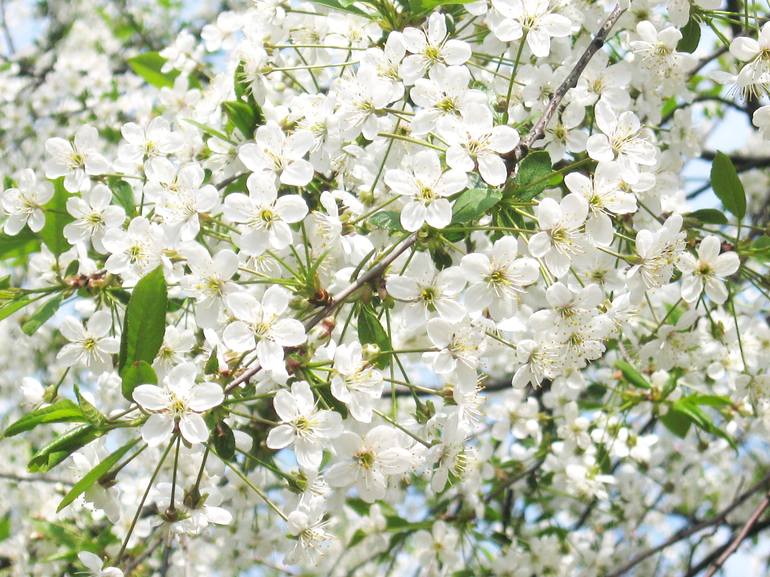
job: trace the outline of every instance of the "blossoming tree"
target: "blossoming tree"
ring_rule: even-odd
[[[730,567],[757,576],[770,505],[770,225],[770,104],[770,12],[765,4],[746,0],[268,0],[193,3],[143,0],[0,1],[2,55],[0,295],[0,576],[172,577],[256,575],[553,576],[712,576]]]

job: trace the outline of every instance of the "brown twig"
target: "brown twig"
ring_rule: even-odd
[[[756,508],[737,535],[731,542],[727,548],[711,566],[704,577],[713,577],[727,560],[737,549],[746,537],[750,531],[757,523],[762,515],[770,505],[770,493],[767,493],[760,504]]]
[[[633,557],[626,563],[613,572],[606,575],[606,577],[619,577],[643,561],[661,551],[678,542],[683,540],[700,531],[706,528],[723,522],[729,514],[741,505],[752,496],[766,486],[770,481],[770,474],[767,474],[762,480],[758,482],[738,497],[728,506],[713,518],[705,520],[683,528],[675,533],[662,543],[643,552]]]
[[[509,176],[513,173],[516,164],[524,157],[535,142],[544,136],[546,127],[556,112],[563,99],[569,90],[575,87],[582,73],[596,52],[602,48],[611,30],[626,10],[617,4],[602,25],[577,61],[569,74],[559,86],[551,97],[547,106],[540,118],[515,148],[503,156],[507,164]]]
[[[416,242],[418,233],[412,233],[402,241],[400,245],[384,257],[379,263],[357,278],[355,282],[348,287],[332,297],[331,302],[304,324],[306,332],[310,330],[335,311],[362,286],[382,275],[393,262]],[[225,389],[225,394],[229,393],[241,384],[247,382],[262,369],[258,363],[232,381]]]

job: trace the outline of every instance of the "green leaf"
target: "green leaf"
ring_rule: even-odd
[[[133,393],[136,387],[142,384],[158,384],[158,379],[156,373],[150,364],[144,360],[136,361],[125,367],[121,373],[122,379],[121,391],[124,397],[129,401],[133,401]]]
[[[402,231],[404,230],[400,222],[400,214],[396,211],[379,211],[367,219],[368,224],[376,229],[394,231]]]
[[[721,210],[707,208],[694,211],[685,215],[686,218],[691,218],[705,224],[715,224],[717,225],[728,224],[728,219]]]
[[[691,17],[684,27],[680,29],[682,36],[677,45],[677,51],[689,53],[693,53],[697,48],[701,38],[701,25],[695,18]]]
[[[217,374],[219,371],[219,362],[217,354],[217,347],[214,347],[204,367],[204,374]]]
[[[115,199],[118,203],[125,211],[127,216],[131,217],[136,216],[136,204],[132,186],[127,182],[117,177],[110,177],[108,180],[109,187],[112,192]]]
[[[62,177],[52,181],[54,188],[54,193],[52,198],[45,206],[45,225],[38,235],[54,255],[58,256],[70,248],[69,244],[64,236],[64,226],[75,219],[67,212],[66,205],[69,194],[64,187]]]
[[[60,294],[49,300],[38,309],[22,326],[22,331],[27,335],[32,335],[52,317],[58,310],[63,300],[63,295]]]
[[[460,5],[469,3],[474,0],[417,0],[417,4],[419,5],[419,9],[422,11],[432,10],[438,7],[448,5]]]
[[[162,344],[165,333],[167,307],[168,303],[167,289],[162,264],[141,279],[136,285],[131,295],[126,312],[121,342],[119,361],[119,373],[125,366],[137,361],[144,361],[151,365]]]
[[[680,438],[685,438],[691,425],[691,421],[686,414],[673,408],[669,408],[668,412],[660,417],[661,422],[673,433]]]
[[[311,0],[315,3],[343,12],[353,13],[371,19],[371,15],[356,7],[351,5],[352,4],[351,0]]]
[[[104,426],[107,422],[107,420],[97,408],[81,395],[78,385],[74,385],[74,389],[79,406],[83,414],[86,418],[88,422],[98,427]]]
[[[746,213],[746,197],[743,185],[738,177],[737,172],[730,158],[718,150],[713,161],[710,174],[712,187],[715,193],[728,211],[740,219],[744,217]]]
[[[360,305],[357,326],[359,341],[363,344],[374,344],[378,346],[381,353],[386,353],[392,350],[390,337],[382,326],[373,308],[369,304]],[[379,354],[374,364],[380,368],[384,368],[388,366],[389,360],[389,354]]]
[[[26,227],[13,237],[0,232],[0,260],[19,257],[39,251],[40,241],[37,236]]]
[[[87,473],[72,488],[64,497],[57,507],[57,513],[74,501],[79,496],[85,492],[102,477],[107,474],[114,465],[133,447],[138,443],[139,439],[134,439],[112,453]]]
[[[12,528],[11,523],[11,516],[9,510],[0,520],[0,543],[6,540],[10,537]]]
[[[87,445],[104,434],[107,430],[99,429],[90,424],[84,424],[70,430],[59,436],[36,452],[28,464],[28,471],[33,472],[47,472],[59,464],[72,453]]]
[[[221,104],[222,108],[231,124],[240,131],[242,135],[248,139],[252,139],[257,126],[264,123],[264,117],[261,111],[256,104],[250,104],[239,100],[237,101],[226,101]]]
[[[478,188],[466,190],[460,194],[453,206],[452,224],[459,224],[471,223],[483,216],[501,200],[502,196],[502,192],[496,189]]]
[[[166,61],[158,52],[147,52],[131,58],[127,62],[130,68],[139,76],[151,85],[159,88],[166,87],[173,87],[174,80],[180,73],[175,70],[165,74],[161,70]]]
[[[625,380],[637,387],[646,389],[650,389],[651,387],[650,383],[630,364],[623,360],[617,360],[615,363],[615,367],[620,370]]]
[[[230,460],[234,458],[236,445],[233,430],[223,421],[219,421],[216,425],[212,432],[213,441],[213,445],[217,455],[225,460]]]
[[[64,422],[84,422],[87,420],[80,407],[70,400],[64,399],[54,404],[34,410],[12,424],[3,432],[3,437],[10,437],[33,429],[41,424]]]
[[[546,151],[537,151],[529,154],[522,160],[519,166],[518,171],[510,186],[506,186],[503,196],[506,197],[513,196],[520,200],[530,200],[534,198],[544,191],[550,184],[551,179],[558,175],[552,168],[550,156]]]
[[[12,301],[0,306],[0,320],[3,320],[37,299],[30,295],[20,295]]]
[[[750,256],[753,258],[764,261],[770,260],[770,236],[763,235],[756,238],[752,243],[750,247]]]

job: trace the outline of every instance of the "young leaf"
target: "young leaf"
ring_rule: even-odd
[[[230,460],[234,457],[236,447],[234,434],[231,428],[223,421],[219,421],[214,428],[211,434],[212,436],[213,445],[217,455],[223,459]]]
[[[40,239],[26,227],[15,236],[10,236],[0,232],[0,260],[18,257],[33,253],[39,250],[40,244]]]
[[[90,424],[85,424],[69,430],[38,450],[33,456],[28,464],[28,472],[47,472],[59,464],[72,453],[87,445],[96,439],[104,435],[106,429],[99,429]]]
[[[147,52],[128,59],[128,65],[135,73],[146,81],[151,85],[159,88],[166,87],[173,87],[174,81],[179,72],[175,70],[168,73],[161,72],[162,68],[166,61],[158,52]]]
[[[79,496],[85,492],[110,470],[128,451],[138,443],[139,439],[134,439],[112,453],[87,473],[84,477],[80,479],[64,497],[57,507],[57,513],[74,501]]]
[[[403,231],[400,221],[400,214],[396,211],[379,211],[370,217],[367,221],[369,225],[377,229],[393,231]]]
[[[677,51],[689,53],[693,53],[697,48],[701,38],[701,25],[695,18],[691,17],[685,26],[680,29],[682,36],[677,45]]]
[[[480,218],[485,214],[500,201],[502,197],[502,193],[496,189],[475,188],[466,190],[460,194],[453,206],[452,224],[457,224],[470,223]]]
[[[78,405],[67,399],[64,399],[54,404],[34,410],[10,425],[3,433],[3,437],[10,437],[33,429],[39,425],[47,423],[70,422],[85,422],[87,419]]]
[[[83,414],[86,417],[87,421],[95,426],[100,427],[105,425],[107,421],[106,419],[96,407],[83,397],[77,385],[74,385],[74,389],[78,403]]]
[[[162,265],[145,276],[137,283],[131,295],[126,312],[121,342],[119,361],[119,373],[127,365],[137,361],[144,361],[151,364],[162,344],[165,333],[167,304],[168,305],[167,288]]]
[[[156,373],[150,364],[144,360],[136,361],[125,367],[121,374],[122,380],[121,390],[124,397],[129,401],[133,401],[133,392],[136,387],[142,384],[158,384],[158,379]]]
[[[744,188],[737,174],[737,172],[730,158],[718,150],[712,163],[710,177],[713,190],[728,211],[740,219],[744,217],[746,213],[746,197]]]
[[[704,224],[715,224],[719,225],[728,223],[727,217],[720,210],[707,208],[694,211],[685,215],[688,218],[692,218]]]
[[[45,206],[45,224],[42,230],[38,234],[41,239],[51,251],[54,255],[58,256],[70,248],[69,244],[64,236],[64,226],[75,219],[67,212],[66,205],[69,194],[64,187],[63,182],[63,177],[53,180],[54,192],[53,197]]]
[[[240,131],[242,135],[248,139],[252,138],[257,127],[265,121],[259,108],[240,100],[238,101],[227,101],[222,103],[222,107],[232,125]]]
[[[22,325],[22,331],[27,335],[32,335],[48,320],[58,311],[63,299],[63,295],[60,294],[47,301]]]
[[[3,320],[36,300],[33,296],[24,294],[26,295],[20,295],[0,307],[0,320]]]
[[[136,216],[136,203],[131,185],[124,180],[117,177],[110,177],[108,180],[109,187],[112,192],[115,199],[121,207],[123,207],[127,216],[131,217]]]
[[[685,438],[691,425],[691,421],[686,414],[671,407],[668,412],[660,417],[661,422],[673,433],[680,438]]]
[[[362,305],[359,310],[358,321],[358,335],[359,339],[362,344],[373,344],[377,345],[382,353],[386,353],[392,349],[390,337],[382,326],[376,314],[370,305]],[[381,368],[387,367],[389,360],[389,354],[382,354],[377,357],[375,365]]]
[[[625,380],[637,387],[641,388],[650,389],[651,387],[650,383],[630,364],[623,360],[617,360],[615,363],[615,367],[620,370]]]
[[[522,200],[530,200],[542,193],[549,185],[552,178],[559,173],[553,172],[549,153],[543,151],[537,151],[529,154],[521,161],[516,175],[511,186],[507,186],[503,195],[505,197],[513,195],[516,198]]]

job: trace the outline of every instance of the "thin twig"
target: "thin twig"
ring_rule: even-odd
[[[517,163],[524,157],[535,142],[544,136],[546,127],[556,112],[563,99],[569,90],[575,87],[582,73],[596,52],[602,48],[611,30],[626,10],[617,4],[602,25],[574,66],[572,70],[555,91],[541,117],[516,147],[504,156],[510,177]]]
[[[662,543],[643,552],[633,557],[626,563],[613,572],[606,575],[606,577],[619,577],[643,561],[661,551],[678,542],[683,540],[700,531],[708,527],[720,524],[725,520],[728,515],[752,496],[766,486],[770,481],[770,474],[767,474],[764,478],[734,500],[731,504],[713,518],[705,520],[683,528],[675,533]]]
[[[770,505],[770,493],[767,493],[762,501],[756,508],[750,517],[746,522],[740,531],[727,548],[711,566],[704,577],[712,577],[736,550],[747,536],[750,531],[757,523],[762,515]]]

